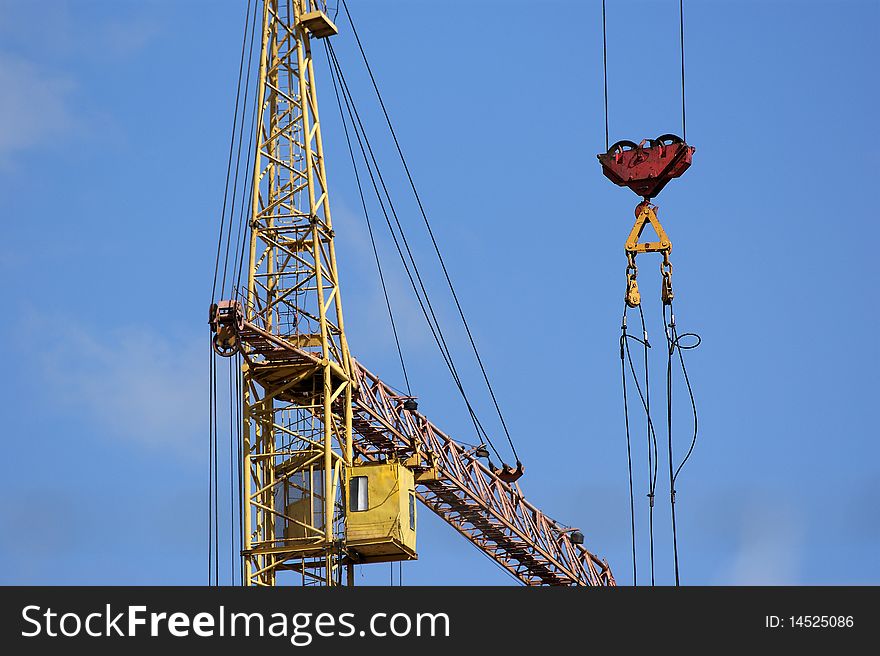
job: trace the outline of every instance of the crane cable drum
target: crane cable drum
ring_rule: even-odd
[[[667,133],[654,139],[645,139],[638,143],[627,140],[618,141],[609,146],[608,78],[607,69],[607,19],[606,2],[602,0],[604,113],[606,152],[597,155],[605,176],[619,186],[626,186],[644,199],[635,207],[636,220],[625,242],[624,251],[627,259],[625,301],[621,330],[620,353],[622,372],[632,535],[633,581],[637,585],[635,512],[634,507],[631,440],[627,395],[625,357],[629,362],[630,370],[646,415],[648,442],[649,480],[649,517],[651,581],[654,585],[654,543],[653,514],[657,467],[657,445],[650,407],[648,363],[649,344],[637,279],[636,256],[642,253],[661,253],[661,292],[664,326],[667,343],[667,383],[666,388],[669,479],[675,578],[676,585],[680,584],[679,560],[675,511],[675,481],[694,450],[698,432],[697,407],[682,352],[700,345],[700,336],[694,333],[678,334],[672,305],[674,296],[672,287],[671,240],[657,217],[657,207],[651,203],[669,181],[682,175],[691,165],[695,149],[686,142],[685,50],[683,0],[679,0],[679,21],[681,80],[681,111],[682,137]],[[681,463],[675,468],[673,457],[672,432],[672,359],[677,354],[690,399],[693,416],[693,433],[690,447]],[[644,392],[640,387],[629,349],[630,339],[640,342],[644,350]],[[638,308],[642,319],[643,339],[627,334],[626,308]],[[639,238],[649,224],[657,233],[657,242],[640,242]],[[695,339],[694,343],[682,344],[687,337]]]

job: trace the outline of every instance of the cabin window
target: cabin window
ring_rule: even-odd
[[[365,511],[369,509],[368,486],[368,476],[357,476],[350,479],[350,497],[349,508],[351,512]]]
[[[411,530],[415,531],[416,525],[416,501],[414,493],[410,492],[409,497],[409,525]]]

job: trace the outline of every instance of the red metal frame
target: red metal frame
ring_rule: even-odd
[[[376,376],[355,362],[359,391],[355,401],[354,428],[360,438],[355,443],[355,451],[369,460],[384,458],[391,452],[401,459],[419,455],[423,469],[435,468],[438,478],[418,483],[418,495],[420,500],[471,542],[526,585],[562,585],[601,586],[616,585],[609,564],[570,539],[575,530],[559,524],[527,501],[518,484],[505,482],[480,461],[472,451],[457,443],[419,413],[403,410],[402,398]]]
[[[572,538],[576,530],[561,525],[528,502],[516,482],[507,482],[480,461],[473,450],[461,445],[444,433],[419,412],[405,409],[406,401],[412,397],[400,395],[357,362],[352,363],[358,387],[353,403],[354,452],[370,462],[392,457],[408,463],[417,473],[417,495],[422,502],[525,585],[614,586],[615,581],[609,565]],[[283,339],[245,321],[238,338],[249,347],[241,352],[258,374],[263,361],[292,363],[318,362],[316,354],[293,347]]]
[[[695,148],[688,145],[675,135],[664,135],[653,140],[644,140],[639,144],[629,141],[618,141],[607,152],[597,156],[606,177],[619,186],[626,186],[647,200],[657,196],[671,179],[681,176],[690,166]]]

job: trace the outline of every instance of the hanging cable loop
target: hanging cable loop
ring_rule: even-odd
[[[676,499],[676,485],[677,479],[682,469],[693,453],[698,435],[698,418],[696,404],[690,380],[684,360],[683,351],[693,349],[700,345],[701,339],[698,334],[691,332],[678,334],[674,313],[670,302],[669,307],[669,315],[667,319],[667,305],[663,307],[664,326],[668,345],[667,366],[667,421],[670,506],[672,529],[675,579],[676,585],[680,585],[680,576],[675,507]],[[691,443],[686,454],[678,466],[674,465],[672,430],[672,391],[673,387],[672,366],[673,358],[676,352],[689,395],[693,416],[693,433]],[[692,338],[696,340],[693,344],[681,344],[684,338]]]
[[[644,313],[639,305],[639,311],[642,333],[642,338],[629,334],[626,327],[626,314],[629,306],[625,304],[623,312],[621,342],[624,397],[625,420],[629,459],[631,462],[631,455],[628,401],[627,395],[626,370],[628,368],[646,417],[646,428],[648,444],[648,489],[647,496],[649,503],[649,550],[651,577],[651,584],[655,584],[654,549],[654,529],[653,512],[659,460],[657,439],[651,414],[648,362],[648,351],[651,347],[648,336]],[[629,346],[631,340],[643,345],[644,381],[640,382]],[[632,520],[634,526],[634,514]]]
[[[625,428],[630,505],[631,525],[633,585],[638,585],[637,568],[636,541],[633,476],[632,465],[632,455],[627,392],[627,382],[625,358],[625,353],[628,337],[627,332],[626,309],[625,305],[621,323],[621,336],[619,341],[620,349],[621,373],[623,393]]]

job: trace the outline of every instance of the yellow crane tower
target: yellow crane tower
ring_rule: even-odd
[[[312,52],[313,40],[336,35],[337,29],[318,0],[265,0],[262,6],[253,188],[249,217],[249,244],[246,293],[212,304],[210,317],[215,351],[224,357],[241,353],[242,505],[241,553],[244,585],[269,586],[285,583],[329,585],[353,584],[356,564],[416,559],[416,500],[421,501],[524,584],[606,585],[615,583],[607,564],[584,548],[582,532],[557,523],[529,503],[509,473],[480,463],[481,451],[459,444],[419,413],[413,399],[400,395],[351,357],[345,333]]]
[[[320,38],[337,32],[330,19],[309,0],[266,0],[263,13],[258,88],[259,109],[245,306],[219,303],[218,313],[233,313],[240,325],[250,326],[246,347],[260,359],[246,358],[243,370],[244,467],[245,525],[243,552],[248,585],[274,585],[280,570],[293,570],[330,586],[342,581],[340,538],[344,515],[340,489],[352,464],[352,366],[345,335],[315,83],[310,34]]]

